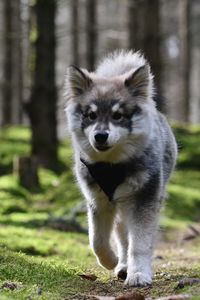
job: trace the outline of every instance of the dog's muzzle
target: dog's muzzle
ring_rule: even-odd
[[[105,151],[109,149],[110,148],[107,144],[107,142],[109,135],[106,131],[96,131],[94,135],[95,143],[95,148],[100,151]]]

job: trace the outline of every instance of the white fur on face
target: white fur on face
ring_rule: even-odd
[[[129,133],[128,129],[123,127],[113,125],[110,121],[109,126],[109,130],[108,145],[112,147],[119,144],[123,143]]]
[[[118,103],[112,106],[112,111],[114,112],[118,112],[116,111],[122,112],[121,108],[120,110],[119,107],[120,109],[120,104]]]
[[[95,133],[96,124],[95,124],[88,126],[84,131],[87,139],[88,139],[89,142],[92,147],[95,151],[97,151],[95,147],[95,141],[94,137]]]
[[[98,108],[97,107],[94,103],[91,103],[90,106],[91,111],[93,112],[97,112]]]
[[[78,106],[74,103],[69,103],[71,104],[68,104],[65,110],[67,117],[68,129],[70,133],[77,132],[79,132],[81,128],[81,120],[79,116],[77,115],[76,110],[76,106]]]
[[[108,133],[109,134],[107,143],[108,147],[113,148],[116,146],[119,146],[120,143],[123,143],[124,140],[127,136],[129,132],[128,131],[126,128],[118,126],[115,126],[111,123],[109,123],[108,130],[106,130]],[[97,124],[94,124],[89,126],[84,130],[85,134],[94,150],[98,152],[99,152],[95,147],[95,138],[94,138]]]

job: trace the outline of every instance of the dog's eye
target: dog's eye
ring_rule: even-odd
[[[133,115],[137,115],[141,113],[141,108],[137,106],[135,106],[132,113]]]
[[[121,120],[123,116],[122,113],[118,112],[114,112],[112,116],[113,120],[119,121],[120,120]]]
[[[97,118],[97,114],[94,112],[90,112],[88,115],[88,119],[92,121],[96,120]]]

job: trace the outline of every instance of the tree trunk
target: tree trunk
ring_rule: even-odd
[[[199,90],[200,74],[200,38],[199,34],[200,30],[200,4],[199,0],[192,0],[191,6],[190,17],[190,52],[191,61],[190,74],[190,122],[195,123],[200,123],[200,94]]]
[[[14,47],[13,56],[13,90],[14,92],[12,102],[13,100],[12,115],[12,120],[14,124],[21,124],[22,120],[22,115],[23,93],[23,56],[22,37],[22,33],[21,12],[21,1],[19,0],[15,0],[13,3],[13,49]]]
[[[160,0],[128,0],[128,46],[136,51],[141,50],[142,52],[149,62],[153,73],[157,92],[162,94],[162,68],[161,45],[161,34],[159,30],[160,28]],[[159,110],[163,111],[164,110],[162,98],[160,96],[156,101]]]
[[[128,0],[128,6],[127,4],[128,13],[127,11],[128,27],[128,48],[132,49],[135,51],[141,50],[143,48],[142,41],[144,33],[144,23],[140,21],[143,20],[144,14],[144,0]]]
[[[55,79],[55,49],[56,45],[55,34],[55,24],[56,0],[37,0],[35,7],[36,14],[37,36],[35,47],[35,66],[31,99],[27,107],[30,119],[32,132],[32,155],[37,158],[40,165],[55,170],[57,166],[57,147],[58,143],[57,138],[57,127],[56,108],[57,97]]]
[[[15,171],[18,175],[19,179],[19,183],[24,187],[29,190],[34,190],[39,188],[40,187],[39,183],[38,172],[38,168],[37,159],[34,157],[20,157],[17,162],[15,167]]]
[[[2,108],[3,113],[2,114],[2,125],[7,125],[11,123],[12,113],[12,59],[12,7],[12,0],[4,0],[4,55],[3,76],[4,80],[3,85],[3,91],[2,95],[3,99]]]
[[[91,71],[94,69],[96,60],[97,39],[97,14],[96,12],[97,4],[96,0],[87,0],[86,3],[86,56],[87,68]]]
[[[72,48],[72,52],[73,58],[72,60],[74,65],[79,65],[79,39],[78,34],[79,22],[78,9],[79,1],[77,0],[73,0],[71,3],[71,26]]]
[[[160,20],[160,0],[145,0],[144,17],[145,22],[144,23],[144,28],[143,47],[144,53],[146,57],[150,63],[152,70],[153,73],[155,77],[154,79],[156,84],[156,87],[160,93],[162,90],[162,85],[161,87],[162,79],[162,68],[161,47],[161,43]]]
[[[181,0],[180,4],[180,47],[181,55],[180,72],[182,79],[182,89],[181,87],[182,93],[182,107],[180,108],[182,112],[182,121],[187,122],[191,121],[190,120],[190,83],[191,61],[191,50],[190,37],[190,20],[191,0]]]

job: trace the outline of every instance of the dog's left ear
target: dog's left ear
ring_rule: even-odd
[[[124,84],[129,90],[132,95],[136,97],[136,96],[145,98],[146,97],[148,96],[148,92],[150,76],[150,68],[148,64],[145,64],[132,73],[131,75],[129,74],[128,78],[125,79]]]
[[[70,66],[67,70],[67,84],[66,88],[70,90],[74,97],[75,96],[79,96],[83,94],[87,89],[89,89],[92,84],[92,80],[87,73],[87,71],[82,70],[75,66]]]

